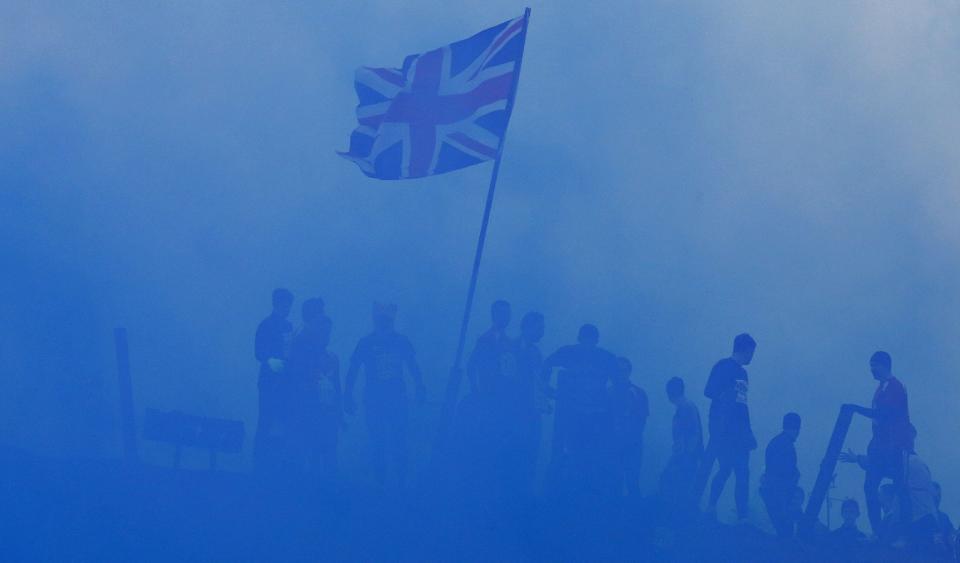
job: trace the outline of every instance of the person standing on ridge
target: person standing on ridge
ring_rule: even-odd
[[[425,400],[426,392],[413,346],[407,337],[400,334],[394,328],[397,306],[375,303],[373,307],[373,332],[359,341],[351,357],[344,388],[344,404],[346,413],[352,415],[356,410],[353,393],[359,371],[363,369],[365,377],[364,399],[365,419],[369,438],[372,462],[377,482],[381,489],[385,489],[388,458],[393,462],[400,489],[405,488],[407,467],[407,446],[406,433],[408,417],[406,384],[403,377],[405,373],[414,380],[417,402],[422,404]]]
[[[284,363],[289,353],[293,327],[288,319],[294,300],[293,294],[288,289],[278,288],[272,292],[272,311],[257,327],[254,346],[255,357],[259,364],[258,389],[258,416],[253,455],[255,468],[263,471],[270,448],[276,453],[275,443],[269,444],[280,429],[283,410],[283,377]]]
[[[748,402],[749,378],[744,367],[751,363],[757,344],[749,334],[743,333],[735,337],[731,356],[717,362],[711,371],[704,393],[712,401],[709,413],[709,439],[698,474],[695,496],[700,496],[715,462],[719,462],[719,468],[712,481],[708,504],[708,513],[715,515],[717,502],[729,477],[733,473],[736,479],[735,497],[738,519],[743,523],[748,515],[749,475],[749,453],[758,446],[750,424]]]

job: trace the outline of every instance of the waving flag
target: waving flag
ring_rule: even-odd
[[[349,151],[338,154],[356,163],[366,175],[380,179],[400,179],[421,177],[448,172],[497,158],[508,123],[525,40],[527,16],[523,16],[482,31],[469,38],[425,53],[407,56],[400,69],[361,67],[355,74],[355,87],[359,100],[356,112],[359,125],[351,134]]]

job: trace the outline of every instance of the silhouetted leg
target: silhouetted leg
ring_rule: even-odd
[[[727,481],[733,470],[733,466],[729,454],[724,454],[717,457],[719,464],[719,468],[712,481],[708,504],[710,510],[715,510],[718,500],[721,495]]]
[[[337,454],[338,438],[338,420],[336,414],[328,413],[323,420],[322,432],[318,454],[319,454],[317,462],[320,468],[321,479],[325,488],[332,489],[336,483],[338,471],[338,458]]]
[[[749,451],[743,451],[736,454],[733,465],[733,469],[736,480],[735,489],[735,502],[738,515],[738,518],[742,520],[748,518],[749,508],[748,504],[749,492]]]
[[[562,478],[567,455],[566,446],[569,421],[566,405],[558,403],[554,416],[553,433],[551,444],[551,456],[547,471],[545,482],[545,489],[555,492],[559,488]]]
[[[693,485],[692,495],[696,506],[699,506],[717,460],[717,448],[715,443],[711,440],[704,450],[699,463]]]
[[[778,536],[782,538],[791,537],[793,534],[793,527],[787,512],[788,493],[782,490],[761,488],[760,491],[765,507]]]
[[[390,447],[400,490],[405,488],[408,465],[407,435],[408,415],[406,407],[406,400],[404,398],[399,400],[396,406],[391,426],[391,442]]]
[[[257,471],[265,468],[269,445],[270,436],[279,422],[279,401],[277,385],[273,382],[261,376],[258,383],[258,417],[253,450],[254,464]]]
[[[879,487],[883,477],[883,472],[878,468],[872,467],[868,467],[865,477],[864,484],[864,492],[867,508],[868,517],[874,534],[879,535],[882,524],[881,511],[879,497]]]
[[[633,496],[639,495],[639,478],[642,465],[643,447],[642,443],[635,443],[630,446],[630,450],[626,454],[625,473],[626,486],[627,494]]]
[[[368,404],[366,411],[366,423],[368,431],[371,462],[377,484],[381,489],[385,487],[386,479],[386,465],[388,436],[389,428],[388,427],[389,421],[382,410]]]
[[[693,481],[691,497],[695,506],[699,507],[703,494],[717,458],[717,449],[714,441],[711,439],[703,453]]]

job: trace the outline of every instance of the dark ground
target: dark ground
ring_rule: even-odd
[[[587,497],[550,498],[509,503],[482,493],[459,476],[440,470],[405,494],[377,494],[372,490],[345,487],[333,494],[287,480],[268,488],[251,475],[221,471],[189,470],[155,467],[126,468],[117,460],[54,460],[11,449],[0,449],[0,505],[2,509],[2,553],[4,561],[609,561],[904,561],[903,554],[866,550],[854,558],[796,542],[784,543],[754,528],[701,522],[679,530],[655,523],[656,508],[650,500],[624,501],[615,505]]]

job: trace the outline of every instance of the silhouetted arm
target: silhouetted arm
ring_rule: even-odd
[[[553,372],[555,369],[564,367],[566,363],[565,359],[564,348],[560,348],[544,359],[540,370],[540,374],[539,378],[546,395],[551,396],[555,395],[555,390],[550,386]]]
[[[421,403],[425,401],[426,395],[426,389],[422,378],[422,374],[416,358],[415,351],[411,343],[407,342],[407,351],[405,359],[406,367],[415,384],[417,401]]]
[[[255,348],[255,357],[258,362],[262,364],[266,362],[269,358],[267,349],[265,333],[264,323],[261,322],[256,329],[254,348]]]
[[[357,346],[351,358],[346,377],[343,396],[344,409],[347,414],[353,414],[357,408],[353,397],[353,392],[360,367],[363,362],[362,357],[362,340]]]
[[[866,417],[872,419],[878,419],[880,414],[878,410],[854,404],[844,404],[843,407],[851,409],[854,412],[862,415]]]
[[[468,381],[470,385],[471,391],[476,392],[479,387],[479,368],[478,349],[480,346],[480,342],[476,343],[467,360],[466,373]]]
[[[336,355],[331,354],[331,371],[329,376],[334,390],[334,403],[338,412],[342,412],[343,404],[343,394],[341,384],[340,372],[339,368],[340,364],[339,359]]]

